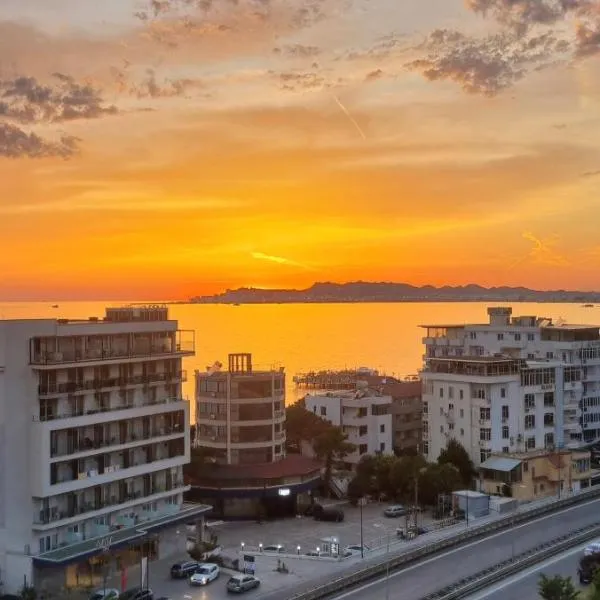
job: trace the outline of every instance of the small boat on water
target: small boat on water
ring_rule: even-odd
[[[55,304],[50,307],[57,309],[55,308],[59,308],[59,305],[57,304]]]
[[[586,308],[592,308],[595,306],[592,304],[584,304],[583,307]]]

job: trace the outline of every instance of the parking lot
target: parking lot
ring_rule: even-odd
[[[295,553],[300,545],[300,552],[304,553],[322,546],[323,538],[337,537],[342,548],[349,545],[361,544],[360,508],[344,504],[340,506],[345,514],[345,519],[341,523],[316,521],[311,517],[301,517],[264,523],[248,522],[241,523],[231,522],[213,525],[211,529],[217,534],[219,542],[223,547],[226,553],[239,550],[243,541],[245,549],[256,549],[260,543],[264,546],[281,544],[290,553]],[[372,503],[363,507],[363,536],[364,544],[372,548],[378,548],[396,540],[396,529],[405,525],[405,518],[387,518],[382,514],[387,504]],[[431,520],[428,514],[420,514],[419,525],[426,527]]]

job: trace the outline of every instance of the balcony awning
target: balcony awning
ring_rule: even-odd
[[[483,463],[480,466],[481,469],[494,470],[496,471],[509,472],[511,471],[521,464],[522,460],[508,458],[498,457],[490,457]]]
[[[52,550],[32,557],[35,563],[42,566],[61,565],[82,560],[100,553],[117,549],[142,539],[149,533],[180,522],[197,517],[211,510],[211,506],[203,504],[184,504],[182,510],[139,523],[133,527],[112,531],[107,535],[89,539]]]

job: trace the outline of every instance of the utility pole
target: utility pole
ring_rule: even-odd
[[[364,550],[363,527],[363,509],[364,497],[359,498],[360,512],[360,540],[361,554],[361,558],[364,559]]]

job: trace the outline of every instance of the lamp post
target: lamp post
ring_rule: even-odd
[[[360,542],[361,554],[361,558],[364,559],[364,547],[363,524],[363,513],[364,497],[359,498],[360,514]]]

